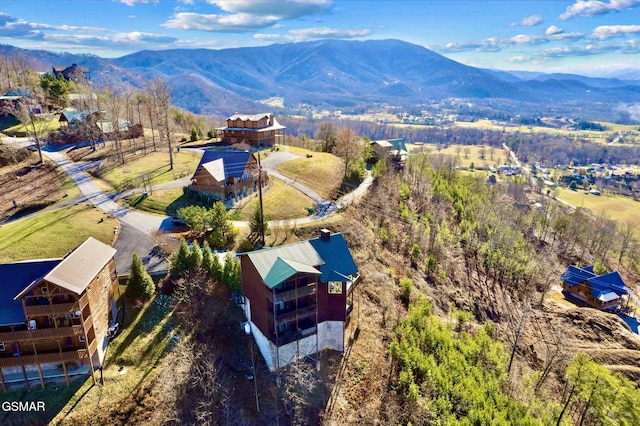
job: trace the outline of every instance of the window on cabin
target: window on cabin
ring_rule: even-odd
[[[329,282],[328,285],[328,293],[331,294],[342,294],[342,282]]]
[[[5,344],[4,343],[0,343],[0,352],[2,352],[6,350]]]

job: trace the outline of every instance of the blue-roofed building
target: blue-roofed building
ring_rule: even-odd
[[[275,371],[300,357],[310,356],[325,349],[344,351],[345,331],[353,310],[355,289],[360,277],[355,263],[343,235],[322,229],[318,238],[277,247],[268,248],[241,254],[242,282],[245,303],[244,310],[256,342],[270,370]]]
[[[627,308],[627,303],[632,292],[625,284],[622,278],[618,272],[612,272],[600,275],[596,274],[591,266],[581,268],[570,264],[562,275],[563,285],[563,292],[569,297],[580,300],[589,306],[602,310],[614,312],[624,312]]]
[[[195,171],[189,188],[193,191],[206,196],[214,200],[221,200],[233,203],[238,200],[257,193],[260,173],[257,159],[254,153],[249,151],[219,150],[206,150]],[[267,171],[263,169],[261,181],[264,188],[268,180]]]

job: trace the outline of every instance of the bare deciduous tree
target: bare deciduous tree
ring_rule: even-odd
[[[341,158],[345,162],[344,175],[344,179],[346,180],[351,165],[353,161],[363,156],[363,147],[356,133],[351,128],[343,128],[338,134],[332,150],[333,154]]]
[[[147,92],[153,102],[158,119],[158,129],[163,138],[165,138],[167,142],[169,151],[169,161],[170,171],[173,167],[172,130],[171,119],[171,99],[172,89],[164,79],[157,78],[148,83],[147,88]]]

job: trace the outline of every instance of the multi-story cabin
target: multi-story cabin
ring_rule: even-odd
[[[241,255],[242,284],[245,300],[245,314],[249,322],[253,336],[270,370],[278,370],[300,357],[312,355],[324,349],[330,349],[343,352],[345,347],[345,328],[351,316],[354,304],[354,291],[359,280],[358,270],[342,234],[331,234],[328,230],[322,229],[319,238],[282,246],[258,250]]]
[[[244,198],[256,192],[260,181],[265,185],[268,179],[266,170],[260,171],[257,159],[253,153],[246,151],[205,151],[203,156],[193,175],[189,188],[193,191],[217,200],[232,201]],[[263,173],[260,180],[259,173]]]
[[[618,312],[624,312],[629,298],[632,292],[625,284],[618,272],[612,272],[601,275],[597,275],[590,266],[581,268],[570,264],[562,275],[563,287],[563,292],[570,297],[577,299],[585,303],[589,306],[602,310]]]
[[[236,114],[228,118],[226,127],[216,128],[223,144],[232,145],[239,143],[245,143],[253,147],[270,147],[276,144],[283,144],[285,140],[285,131],[286,127],[279,124],[272,114],[268,113],[262,114],[246,115]]]
[[[94,370],[102,366],[108,341],[117,326],[115,322],[117,313],[113,295],[118,292],[118,282],[114,257],[116,250],[91,237],[63,258],[0,264],[0,381],[5,392],[9,383],[39,381],[43,388],[47,378],[64,377],[68,385],[70,376],[90,373],[95,383]]]

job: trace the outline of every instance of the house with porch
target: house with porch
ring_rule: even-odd
[[[612,272],[600,275],[596,274],[591,266],[581,268],[570,264],[562,276],[563,293],[570,298],[576,299],[591,307],[601,310],[613,312],[622,312],[626,311],[629,298],[632,292],[625,284],[622,278],[618,272]]]
[[[357,267],[342,234],[338,233],[332,234],[326,229],[322,229],[318,238],[277,247],[266,248],[240,255],[245,314],[256,342],[270,370],[275,371],[302,357],[311,356],[325,349],[343,352],[345,348],[345,329],[351,317],[354,304],[354,293],[360,278]]]
[[[229,201],[234,202],[256,193],[260,182],[265,186],[268,181],[267,170],[260,170],[256,156],[253,152],[226,150],[228,151],[206,150],[203,155],[189,185],[190,190],[217,200]]]
[[[63,258],[28,261],[0,264],[0,382],[4,392],[11,383],[25,383],[29,388],[30,382],[39,382],[44,389],[46,379],[64,378],[68,386],[71,376],[90,374],[96,383],[95,370],[103,365],[107,344],[117,329],[117,311],[114,298],[119,293],[116,267],[114,257],[117,250],[91,237]]]
[[[270,147],[276,144],[283,144],[285,141],[285,131],[286,127],[278,123],[273,114],[267,113],[250,115],[238,114],[233,115],[227,119],[227,126],[215,129],[217,130],[223,144],[230,145],[241,143],[245,143],[253,147]]]
[[[398,165],[402,165],[406,160],[408,155],[408,151],[405,143],[405,139],[401,138],[396,139],[380,140],[371,141],[371,145],[379,159],[387,159]]]

